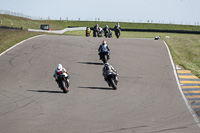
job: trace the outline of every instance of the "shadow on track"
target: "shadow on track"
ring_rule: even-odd
[[[42,90],[26,90],[29,91],[36,92],[49,93],[64,93],[61,91],[54,91]]]
[[[105,65],[103,63],[93,62],[76,62],[79,63],[85,64],[96,65]]]
[[[111,88],[107,87],[83,87],[79,86],[78,88],[84,88],[89,89],[93,89],[106,90],[113,90],[113,88],[109,87]]]

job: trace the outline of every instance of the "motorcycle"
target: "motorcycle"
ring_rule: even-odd
[[[86,32],[86,37],[89,37],[91,32],[92,31],[88,30]]]
[[[103,35],[103,30],[101,30],[103,29],[99,30],[98,35],[98,37],[102,37]]]
[[[119,38],[120,34],[120,30],[118,29],[116,29],[115,32],[116,37]]]
[[[67,79],[70,77],[68,75],[66,78],[66,75],[61,73],[60,71],[57,76],[57,81],[59,85],[59,87],[62,91],[63,89],[64,94],[65,93],[69,92],[69,83]]]
[[[106,80],[109,86],[113,86],[112,87],[115,91],[117,89],[118,77],[117,78],[118,74],[110,73],[111,74],[107,75],[107,80]]]
[[[110,38],[112,37],[112,30],[107,31],[106,29],[105,35],[106,39],[107,37]]]
[[[106,29],[105,32],[104,36],[107,38],[108,36],[109,38],[109,29]]]
[[[99,31],[98,27],[97,27],[93,29],[93,37],[94,37],[98,36],[99,32]]]
[[[103,62],[104,64],[107,63],[108,59],[109,61],[109,57],[110,53],[107,51],[103,52],[100,52],[99,54],[100,58]]]

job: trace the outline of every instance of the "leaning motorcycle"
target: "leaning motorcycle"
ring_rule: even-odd
[[[118,77],[117,78],[118,74],[113,73],[109,73],[111,74],[107,75],[107,80],[106,80],[109,86],[113,86],[112,87],[115,91],[117,89]]]
[[[100,57],[101,61],[102,60],[104,64],[108,62],[107,61],[110,59],[108,58],[110,53],[107,51],[103,51],[105,52],[101,52],[99,53]]]
[[[69,76],[65,77],[67,76],[65,75],[60,72],[59,73],[57,76],[57,79],[59,86],[60,89],[63,90],[64,94],[65,93],[69,92],[69,83],[67,79],[68,77],[69,79]]]

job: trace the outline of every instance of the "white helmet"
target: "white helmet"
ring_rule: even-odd
[[[62,67],[63,68],[61,64],[58,64],[57,67],[57,71],[62,71]]]

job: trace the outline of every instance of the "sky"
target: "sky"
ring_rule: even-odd
[[[129,22],[140,22],[147,23],[145,22],[162,23],[185,24],[193,24],[191,25],[200,24],[200,0],[98,0],[39,0],[0,0],[0,10],[5,10],[22,13],[28,15],[35,17],[46,19],[51,18],[49,19],[76,20],[88,20],[93,21],[98,20],[102,21]]]

